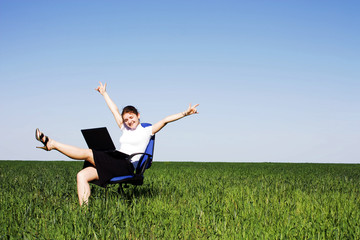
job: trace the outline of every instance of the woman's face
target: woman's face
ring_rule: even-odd
[[[139,124],[140,115],[135,115],[137,114],[129,112],[124,114],[123,115],[123,122],[128,128],[132,129],[136,129],[136,128]]]

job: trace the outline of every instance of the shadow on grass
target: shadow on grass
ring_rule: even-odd
[[[109,186],[106,188],[100,188],[98,187],[92,188],[92,195],[102,195],[107,197],[105,198],[114,198],[123,199],[127,201],[131,202],[135,199],[142,198],[152,198],[158,195],[159,195],[160,191],[159,187],[151,185],[147,185],[137,186],[129,185],[129,187],[123,187],[123,192],[119,190],[119,185],[117,184],[118,185],[113,185]]]

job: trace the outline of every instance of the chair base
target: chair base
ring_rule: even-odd
[[[119,184],[118,191],[119,194],[124,194],[124,189],[122,188],[129,188],[129,184],[136,186],[142,185],[143,183],[144,177],[140,175],[136,175],[129,178],[121,179],[119,180],[115,178],[109,181],[111,182],[108,183],[113,184]]]

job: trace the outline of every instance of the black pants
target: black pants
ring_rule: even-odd
[[[99,151],[93,150],[93,154],[95,166],[85,160],[83,168],[90,167],[95,167],[98,173],[99,179],[91,182],[92,183],[98,185],[102,187],[106,187],[108,181],[114,177],[130,175],[134,173],[134,169],[133,165],[128,158],[130,156],[118,151],[113,151],[109,152],[105,151]]]

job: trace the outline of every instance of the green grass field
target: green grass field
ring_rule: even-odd
[[[93,185],[89,206],[84,208],[79,207],[76,192],[76,173],[82,168],[82,162],[54,162],[0,161],[0,239],[360,239],[360,165],[350,164],[244,163],[205,163],[155,162],[147,172],[144,185],[135,189],[131,187],[125,190],[125,195],[118,194],[116,185],[106,190]]]

